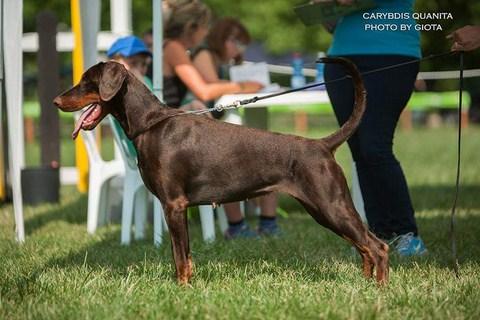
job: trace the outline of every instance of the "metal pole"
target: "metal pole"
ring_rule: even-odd
[[[111,25],[111,31],[116,34],[121,35],[127,35],[132,33],[131,4],[131,0],[111,0],[110,3]]]
[[[4,150],[6,150],[6,145],[4,145],[4,142],[3,111],[4,106],[3,101],[4,72],[3,69],[3,23],[0,23],[0,201],[5,200],[6,196],[6,191],[5,176],[6,178],[5,169],[5,161],[6,159]],[[3,0],[0,0],[0,16],[3,22]]]
[[[5,76],[5,89],[7,105],[8,133],[9,165],[10,179],[12,187],[13,202],[16,226],[16,231],[17,241],[24,242],[25,237],[23,215],[23,208],[20,172],[24,165],[24,151],[23,130],[22,103],[23,90],[22,73],[22,50],[20,45],[22,34],[22,24],[23,1],[7,1],[3,2],[3,9],[1,23],[3,23],[2,29],[5,30],[8,25],[8,34],[4,34],[3,40]]]
[[[83,51],[83,41],[81,21],[81,12],[80,10],[81,0],[71,0],[71,11],[72,31],[74,35],[74,48],[72,53],[73,59],[73,84],[77,84],[80,80],[84,70]],[[76,165],[78,173],[78,178],[77,187],[80,192],[85,193],[88,191],[88,158],[85,146],[81,134],[75,141],[75,149]]]
[[[158,99],[163,100],[163,72],[162,68],[163,64],[163,33],[162,0],[153,0],[153,92],[157,97]]]

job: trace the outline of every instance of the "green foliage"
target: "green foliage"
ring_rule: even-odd
[[[315,52],[327,49],[331,36],[321,27],[305,27],[295,14],[292,7],[306,2],[304,0],[288,1],[266,1],[244,0],[235,2],[219,0],[205,0],[215,12],[217,16],[234,16],[239,18],[247,27],[252,34],[254,38],[264,42],[267,48],[273,53],[287,53],[292,51]]]

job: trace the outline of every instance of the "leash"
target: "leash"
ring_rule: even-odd
[[[457,249],[455,233],[455,215],[459,192],[459,186],[461,162],[461,144],[462,122],[462,100],[464,83],[464,52],[460,50],[459,57],[459,89],[458,126],[457,153],[457,171],[456,176],[455,195],[451,213],[450,230],[451,245],[452,255],[452,263],[455,274],[458,279],[460,275],[459,272],[459,265],[457,253]]]
[[[254,103],[258,101],[267,99],[295,92],[297,92],[340,81],[350,78],[350,76],[345,76],[333,80],[316,83],[311,84],[297,88],[285,90],[280,92],[269,94],[262,96],[255,96],[251,98],[242,100],[238,100],[226,105],[217,104],[213,107],[207,109],[201,110],[194,110],[186,111],[177,115],[192,114],[202,114],[209,113],[215,111],[219,112],[225,110],[233,109],[237,109],[243,106]],[[400,67],[411,64],[445,56],[455,54],[455,52],[445,52],[443,53],[430,55],[423,58],[416,59],[409,61],[380,68],[374,69],[360,74],[363,76]]]

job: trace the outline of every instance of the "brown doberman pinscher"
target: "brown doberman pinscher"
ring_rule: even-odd
[[[366,94],[360,74],[354,64],[343,58],[324,58],[325,63],[340,63],[347,69],[354,82],[355,90],[355,105],[351,117],[339,130],[324,138],[317,140],[269,132],[226,123],[205,117],[186,113],[167,106],[159,101],[146,86],[120,64],[115,62],[99,63],[85,72],[77,85],[54,99],[54,103],[64,112],[73,112],[88,106],[77,122],[73,134],[74,139],[81,129],[92,130],[110,112],[119,122],[136,147],[140,172],[146,187],[161,200],[170,232],[177,279],[182,284],[188,283],[192,275],[192,262],[190,254],[186,212],[187,207],[203,204],[220,204],[252,198],[271,192],[283,192],[289,194],[299,201],[316,221],[354,245],[362,257],[364,276],[371,278],[375,267],[377,283],[386,283],[388,279],[388,245],[376,238],[361,221],[353,205],[344,174],[334,158],[334,152],[358,127],[366,106]]]

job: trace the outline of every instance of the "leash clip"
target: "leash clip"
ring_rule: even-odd
[[[220,104],[216,104],[213,108],[215,111],[220,112],[223,110],[224,110],[225,107],[224,106]]]
[[[240,107],[241,107],[242,104],[240,100],[237,100],[232,103],[224,106],[225,105],[220,104],[216,104],[213,108],[214,111],[220,112],[224,110],[231,109],[236,109]]]

